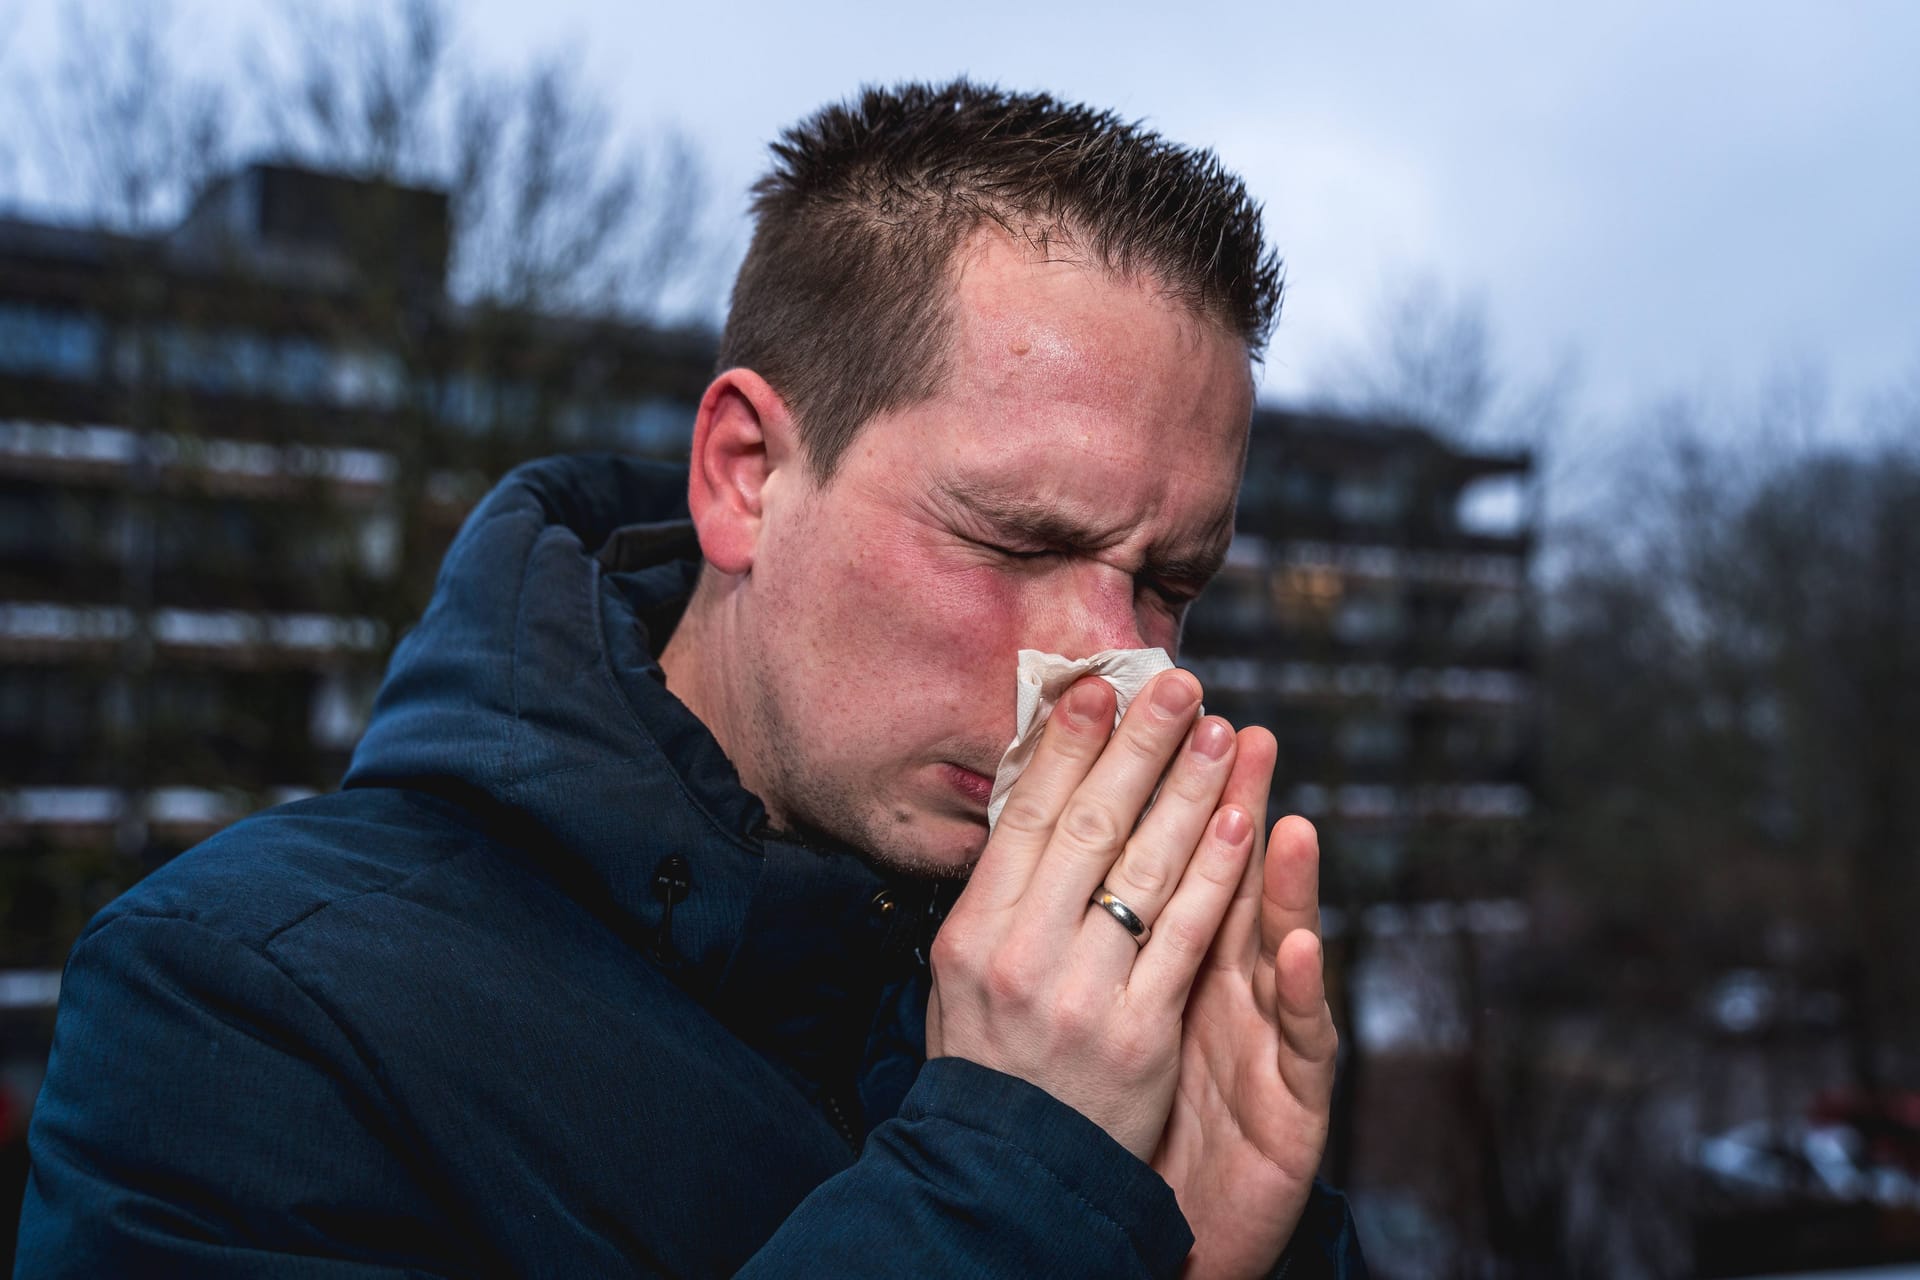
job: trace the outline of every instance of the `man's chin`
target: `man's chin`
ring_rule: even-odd
[[[967,879],[983,852],[987,834],[984,825],[976,823],[957,824],[937,821],[928,825],[938,830],[928,830],[926,839],[883,838],[861,844],[861,851],[870,863],[884,872],[925,880],[958,881]],[[948,826],[961,827],[949,833]]]
[[[923,880],[954,881],[966,879],[981,856],[987,841],[988,831],[983,813],[959,811],[938,802],[931,805],[898,810],[881,820],[869,823],[852,842],[872,865],[884,872]]]
[[[988,833],[984,817],[937,810],[898,814],[892,822],[856,824],[853,829],[834,831],[820,825],[803,823],[775,828],[781,838],[826,851],[853,852],[883,874],[933,881],[965,881],[984,850]]]

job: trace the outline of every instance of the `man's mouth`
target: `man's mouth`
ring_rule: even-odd
[[[954,763],[949,762],[942,765],[942,772],[953,789],[983,810],[990,801],[993,784],[992,777]]]

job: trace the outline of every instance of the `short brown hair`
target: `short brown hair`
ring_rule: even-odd
[[[1263,242],[1259,207],[1210,151],[1184,148],[1114,114],[1036,94],[1012,94],[961,79],[948,84],[866,88],[857,101],[828,106],[789,130],[774,145],[775,167],[753,187],[756,230],[735,284],[719,356],[721,368],[748,366],[766,378],[792,408],[815,476],[829,478],[860,427],[877,414],[918,402],[937,392],[950,334],[947,312],[952,256],[965,237],[989,219],[1041,246],[1061,242],[1116,271],[1148,273],[1168,296],[1237,334],[1257,360],[1279,309],[1282,288],[1280,260]]]

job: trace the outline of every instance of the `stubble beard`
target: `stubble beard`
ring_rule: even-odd
[[[763,670],[755,670],[749,716],[752,738],[750,747],[761,800],[777,832],[801,844],[832,849],[849,849],[882,873],[922,880],[961,881],[971,875],[973,859],[956,864],[931,855],[914,836],[923,830],[919,816],[866,788],[874,786],[812,765],[806,751],[807,735],[791,722]]]

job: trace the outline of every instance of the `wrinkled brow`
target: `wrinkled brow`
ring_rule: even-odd
[[[1047,548],[1078,551],[1095,550],[1114,545],[1125,538],[1128,526],[1106,526],[1081,520],[1041,500],[1007,492],[961,477],[940,482],[943,496],[993,525],[996,529]],[[1223,565],[1232,533],[1232,518],[1230,509],[1207,530],[1202,548],[1190,549],[1149,548],[1145,568],[1160,578],[1197,587],[1209,581]]]

